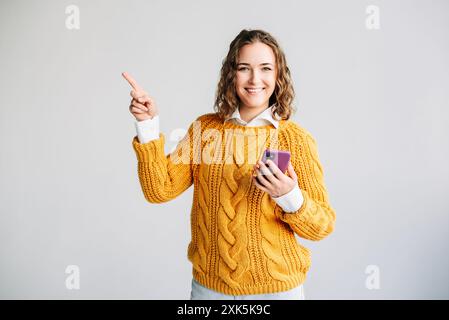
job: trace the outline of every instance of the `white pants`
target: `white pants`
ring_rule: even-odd
[[[305,300],[304,293],[304,289],[302,284],[299,286],[290,290],[276,293],[263,294],[247,295],[229,295],[218,292],[207,288],[198,283],[195,279],[192,279],[192,286],[190,300]]]

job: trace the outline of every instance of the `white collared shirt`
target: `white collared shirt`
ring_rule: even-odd
[[[273,118],[271,111],[275,106],[276,105],[272,105],[272,106],[267,108],[262,112],[254,118],[251,121],[247,122],[242,119],[240,115],[239,109],[237,108],[232,115],[225,119],[225,121],[228,121],[233,120],[235,124],[236,123],[242,125],[250,127],[262,126],[264,125],[271,124],[277,129],[279,125],[279,121],[280,119],[276,113],[276,118]]]
[[[280,118],[276,115],[276,119],[272,117],[271,110],[274,106],[273,104],[272,106],[267,108],[249,122],[242,120],[240,114],[239,109],[236,109],[232,115],[225,119],[225,121],[233,121],[238,124],[249,127],[261,126],[271,124],[276,128],[278,128]],[[159,114],[154,117],[143,121],[135,121],[135,125],[139,142],[143,144],[159,138]],[[284,195],[272,199],[287,213],[293,213],[300,209],[303,203],[303,196],[298,185],[296,185],[292,190]]]

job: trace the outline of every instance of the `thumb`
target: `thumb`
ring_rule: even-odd
[[[290,177],[294,180],[297,181],[297,176],[291,163],[290,161],[287,168],[287,172],[288,171]]]

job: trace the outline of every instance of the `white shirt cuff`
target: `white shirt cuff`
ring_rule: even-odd
[[[291,213],[295,212],[300,209],[304,201],[303,196],[300,189],[298,185],[296,185],[291,191],[286,194],[279,197],[272,199],[287,213]]]
[[[135,125],[138,138],[139,142],[142,144],[146,143],[152,140],[159,139],[159,115],[157,115],[152,118],[153,119],[149,119],[141,121],[135,121]]]

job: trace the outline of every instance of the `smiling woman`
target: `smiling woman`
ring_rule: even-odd
[[[236,77],[236,88],[237,94],[241,102],[239,111],[242,119],[247,122],[251,121],[257,114],[259,114],[268,107],[269,100],[275,89],[277,73],[275,67],[275,57],[272,49],[266,44],[259,42],[245,45],[241,48],[238,59]],[[267,68],[267,65],[272,66]]]
[[[165,135],[159,131],[159,119],[156,103],[128,74],[123,74],[133,88],[130,110],[137,120],[136,124],[137,134],[131,141],[137,157],[139,181],[146,199],[152,203],[161,203],[173,200],[193,184],[195,189],[191,212],[191,240],[187,249],[187,256],[192,265],[192,299],[304,299],[303,287],[311,262],[309,251],[297,242],[295,234],[305,239],[316,241],[326,238],[334,229],[335,213],[329,202],[315,140],[308,131],[289,119],[293,111],[292,103],[294,92],[284,54],[275,39],[264,30],[242,30],[232,42],[223,63],[214,106],[217,112],[200,115],[189,127],[186,134],[170,155],[164,155]],[[254,167],[249,159],[258,159],[264,149],[280,150],[291,154],[287,172],[283,172],[271,162]],[[213,162],[203,154],[220,154],[225,150],[225,161]],[[178,152],[185,152],[187,161],[175,162]],[[216,137],[215,144],[208,144],[206,137]],[[256,172],[259,183],[253,177],[252,170]],[[198,150],[205,150],[199,158]]]
[[[274,37],[262,30],[242,30],[231,43],[229,52],[223,62],[220,79],[217,90],[214,108],[222,119],[227,119],[238,107],[242,119],[248,122],[269,106],[273,106],[273,111],[282,119],[289,119],[294,110],[292,104],[294,97],[294,92],[289,69],[287,65],[285,55]]]

